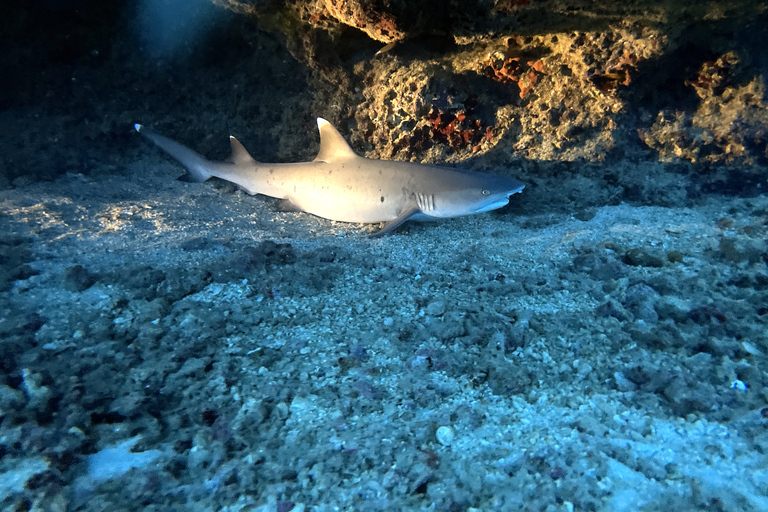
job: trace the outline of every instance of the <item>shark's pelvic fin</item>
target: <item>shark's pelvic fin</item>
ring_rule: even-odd
[[[304,210],[290,200],[286,198],[281,200],[278,205],[278,210],[282,212],[303,212]]]
[[[230,157],[229,157],[228,161],[237,165],[248,165],[252,164],[256,162],[244,147],[234,136],[230,136],[230,140],[232,152]]]
[[[345,159],[359,157],[351,148],[338,131],[325,119],[318,117],[317,122],[321,139],[320,149],[318,154],[314,160],[316,162],[331,162]]]

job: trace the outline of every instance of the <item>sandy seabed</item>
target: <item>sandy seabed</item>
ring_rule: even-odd
[[[408,223],[390,236],[368,240],[372,227],[331,222],[301,213],[278,213],[272,199],[248,196],[227,186],[173,181],[179,169],[154,153],[113,175],[94,178],[74,175],[0,192],[0,221],[6,289],[0,296],[0,349],[9,384],[0,387],[0,502],[11,509],[27,502],[42,510],[360,510],[701,510],[768,511],[768,415],[764,409],[768,344],[767,198],[707,197],[690,207],[607,205],[574,215],[519,213],[525,191],[499,212],[432,223]]]

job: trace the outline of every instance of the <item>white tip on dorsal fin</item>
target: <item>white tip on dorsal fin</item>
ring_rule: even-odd
[[[230,140],[232,152],[230,158],[227,160],[237,165],[244,165],[249,164],[255,162],[255,161],[244,147],[234,136],[230,136]]]
[[[319,161],[330,162],[336,160],[354,157],[358,156],[347,143],[339,132],[325,119],[318,117],[317,121],[321,139],[320,149],[318,154],[314,161]]]

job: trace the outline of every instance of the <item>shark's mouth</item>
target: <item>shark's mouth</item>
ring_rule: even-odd
[[[504,198],[501,198],[491,203],[489,203],[481,207],[474,211],[474,213],[481,213],[491,211],[503,207],[509,203],[509,198],[508,197]]]
[[[503,193],[497,193],[496,197],[489,202],[475,210],[473,213],[481,213],[490,211],[504,207],[509,203],[511,195],[521,192],[524,188],[526,186],[520,182],[517,187],[509,190]]]

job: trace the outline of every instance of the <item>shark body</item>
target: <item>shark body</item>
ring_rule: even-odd
[[[332,125],[323,118],[317,118],[322,144],[317,157],[311,162],[289,163],[258,163],[234,137],[230,137],[232,155],[227,162],[212,162],[190,149],[139,124],[134,125],[135,129],[180,162],[188,170],[187,181],[201,182],[213,177],[232,182],[249,194],[261,194],[282,199],[281,210],[302,211],[330,220],[357,223],[384,223],[381,229],[372,236],[387,234],[407,220],[422,220],[454,217],[493,210],[508,204],[510,196],[523,190],[524,184],[512,178],[474,171],[406,162],[369,159],[356,154]]]

